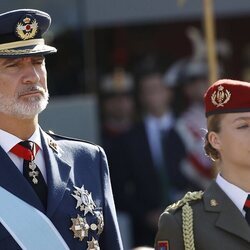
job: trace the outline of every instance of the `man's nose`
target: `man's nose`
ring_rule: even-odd
[[[40,81],[40,77],[34,65],[30,64],[28,65],[26,65],[23,70],[24,70],[23,73],[23,83],[26,84],[34,84],[39,82]]]

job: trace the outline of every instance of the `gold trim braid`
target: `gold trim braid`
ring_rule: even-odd
[[[191,201],[202,199],[203,193],[203,191],[199,191],[197,192],[188,192],[182,199],[166,208],[165,212],[170,212],[176,210],[181,207],[182,207],[182,222],[183,238],[185,250],[195,250],[194,240],[193,223],[193,212],[192,208],[189,204],[190,200]]]
[[[193,211],[191,207],[187,202],[182,208],[183,229],[183,237],[185,250],[195,250],[194,242],[193,225]]]
[[[44,45],[45,43],[44,44],[44,39],[42,38],[38,39],[33,39],[22,41],[18,41],[14,42],[6,43],[0,45],[0,50],[5,50],[17,48],[22,47],[34,45]]]

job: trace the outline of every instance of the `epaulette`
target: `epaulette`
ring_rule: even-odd
[[[65,136],[63,135],[55,134],[53,131],[49,130],[50,131],[46,131],[46,132],[49,136],[54,137],[61,139],[69,140],[74,141],[82,142],[94,145],[94,146],[98,146],[98,145],[92,142],[85,140],[84,140],[77,138]]]
[[[197,191],[193,192],[190,192],[186,193],[184,197],[180,200],[175,203],[172,204],[168,206],[165,210],[165,212],[169,212],[174,211],[183,206],[191,201],[193,201],[197,200],[202,199],[203,193],[205,192],[201,191]]]

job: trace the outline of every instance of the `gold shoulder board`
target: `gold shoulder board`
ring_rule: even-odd
[[[203,193],[203,191],[197,191],[193,192],[190,192],[186,193],[184,197],[180,200],[175,203],[172,204],[168,206],[165,210],[165,212],[168,212],[173,211],[181,207],[187,203],[191,201],[202,199]]]

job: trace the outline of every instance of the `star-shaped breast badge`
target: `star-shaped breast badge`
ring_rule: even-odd
[[[100,250],[99,244],[97,240],[96,241],[94,237],[93,236],[91,241],[87,241],[88,246],[87,250]]]
[[[84,217],[89,211],[93,216],[94,214],[93,210],[94,210],[96,206],[92,198],[92,194],[88,192],[88,191],[84,189],[84,186],[83,186],[80,188],[79,188],[75,186],[73,187],[76,189],[72,195],[77,201],[77,203],[76,208],[80,208],[80,211],[84,211]]]
[[[80,242],[81,241],[86,237],[88,237],[89,226],[86,220],[86,218],[82,218],[81,216],[77,215],[77,218],[71,218],[71,220],[73,224],[70,229],[71,230],[72,230],[74,234],[74,238],[79,238]]]

